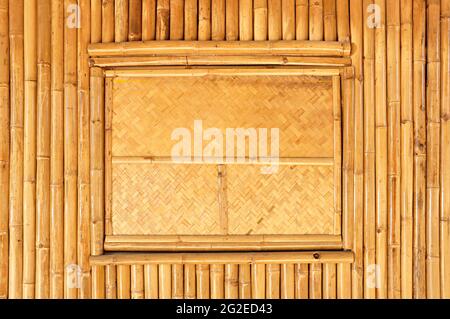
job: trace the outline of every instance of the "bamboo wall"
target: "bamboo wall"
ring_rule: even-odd
[[[0,0],[0,298],[66,298],[211,297],[400,298],[450,298],[450,37],[450,0],[185,0]],[[91,207],[90,197],[96,190],[96,145],[90,144],[91,124],[89,90],[96,83],[90,83],[87,49],[88,43],[148,40],[184,40],[335,40],[352,42],[352,62],[355,74],[355,88],[349,93],[355,101],[355,112],[349,116],[356,126],[349,141],[354,148],[351,164],[343,169],[353,172],[354,179],[345,181],[346,205],[352,216],[347,224],[351,231],[346,241],[355,254],[355,262],[351,264],[324,263],[248,265],[111,264],[90,266],[89,256],[102,254],[97,238],[90,238],[90,221],[96,218],[97,207]],[[70,265],[79,265],[82,279],[78,289],[71,284]],[[372,4],[381,9],[379,25],[372,29],[373,12],[366,10]],[[380,272],[376,289],[372,283],[371,265],[377,265]]]

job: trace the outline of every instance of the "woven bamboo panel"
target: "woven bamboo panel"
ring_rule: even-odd
[[[202,77],[175,77],[114,79],[114,109],[112,137],[113,141],[112,156],[170,156],[172,146],[176,143],[170,139],[174,128],[186,128],[193,132],[194,120],[202,120],[204,129],[212,127],[218,128],[224,132],[226,128],[280,128],[280,157],[333,157],[333,137],[332,88],[331,78],[327,77],[293,76],[206,76]]]

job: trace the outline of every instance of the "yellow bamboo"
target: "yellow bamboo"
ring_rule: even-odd
[[[294,271],[295,289],[295,298],[298,299],[308,299],[309,295],[309,269],[308,264],[296,264],[295,267]]]
[[[309,266],[310,270],[310,276],[309,281],[310,279],[309,288],[310,288],[309,297],[311,299],[321,299],[322,297],[322,265],[320,264],[312,264]]]
[[[323,12],[324,34],[324,41],[332,41],[337,39],[337,29],[336,6],[336,0],[323,0]],[[361,6],[363,1],[358,1]],[[360,13],[359,18],[360,19],[362,18]],[[356,4],[353,1],[352,4]]]
[[[253,0],[240,0],[239,3],[239,39],[242,41],[246,41],[253,40]]]
[[[239,298],[242,299],[247,299],[251,298],[251,276],[250,265],[239,265]]]
[[[309,39],[309,5],[308,0],[296,0],[296,39],[299,40],[305,40]]]
[[[101,266],[92,266],[91,272],[92,274],[91,286],[92,294],[92,299],[105,299],[105,290],[106,286],[105,269],[107,267]],[[83,273],[83,283],[89,282],[88,278],[89,278],[87,273]],[[80,293],[86,295],[91,293],[89,288],[85,288],[86,290]],[[80,298],[87,298],[87,297],[80,295]]]
[[[340,299],[347,299],[351,298],[352,294],[351,289],[351,284],[349,283],[351,280],[351,265],[347,264],[338,264],[337,267],[337,298]]]
[[[239,0],[226,0],[226,40],[229,41],[235,41],[239,39]]]
[[[184,298],[187,299],[195,299],[196,297],[196,269],[195,265],[184,265]]]
[[[210,268],[210,274],[211,278],[210,279],[211,287],[210,289],[211,299],[224,299],[224,265],[222,264],[213,264]]]
[[[115,24],[114,0],[102,0],[102,13],[101,20],[102,25],[101,30],[102,42],[105,43],[109,43],[114,41],[114,35],[115,29],[114,22]]]
[[[105,162],[104,167],[105,171],[104,182],[105,187],[104,190],[104,201],[105,199],[104,207],[105,211],[104,216],[104,233],[108,235],[112,234],[112,119],[113,97],[113,79],[108,77],[105,81],[105,98],[104,105],[105,111],[104,124],[105,122],[104,145],[105,149],[104,152]]]
[[[156,35],[156,0],[143,0],[142,3],[142,40],[145,41],[154,40]]]
[[[269,299],[279,299],[280,297],[280,265],[278,264],[270,264],[266,265],[266,298]]]
[[[336,273],[336,264],[326,263],[328,264],[323,264],[322,268],[323,272],[323,285],[322,290],[324,299],[336,299],[337,288]]]
[[[91,42],[94,43],[102,42],[102,0],[93,0],[88,4],[83,4],[83,8],[81,8],[82,3],[80,2],[79,6],[80,14],[80,19],[84,20],[83,19],[82,15],[86,15],[90,16],[92,23],[90,23],[90,32]],[[90,9],[90,15],[88,13]]]
[[[131,265],[131,299],[143,299],[144,297],[144,266],[140,265]]]
[[[158,299],[158,293],[159,295],[158,286],[158,265],[154,264],[150,265],[144,265],[144,280],[145,298],[148,299]]]
[[[254,41],[260,41],[267,40],[268,34],[268,5],[267,0],[255,0],[254,3]],[[295,10],[294,13],[295,15]]]
[[[179,264],[172,266],[172,299],[183,299],[184,295],[184,272],[183,265]]]
[[[142,38],[142,0],[129,0],[129,20],[128,37],[128,41],[140,41]]]
[[[271,40],[281,40],[282,38],[282,10],[281,1],[277,0],[268,0],[268,39]]]
[[[295,40],[296,36],[295,31],[295,0],[282,0],[282,36],[283,40]]]
[[[0,152],[0,299],[6,299],[8,294],[8,225],[9,203],[9,145],[10,141],[9,134],[10,123],[9,116],[10,112],[9,95],[9,54],[9,15],[8,0],[1,0],[0,3],[0,143],[1,147]]]
[[[184,37],[184,0],[171,0],[170,3],[170,40],[182,40]]]
[[[24,52],[24,0],[9,1],[9,29],[10,51],[10,151],[9,208],[9,274],[8,297],[12,299],[22,298],[23,262],[23,163],[24,157],[23,150],[24,134],[23,129],[24,125],[23,121],[24,115]]]
[[[238,271],[238,265],[226,264],[225,267],[225,298],[228,299],[237,299],[238,297],[239,286]]]
[[[160,264],[158,268],[158,274],[159,290],[158,294],[160,299],[170,299],[172,295],[172,276],[171,278],[172,270],[172,265],[168,264]]]
[[[280,295],[281,299],[293,299],[295,295],[294,278],[294,271],[295,265],[293,264],[282,264],[281,267],[281,283],[280,287],[281,289],[281,293]]]
[[[198,36],[198,25],[197,21],[198,17],[198,1],[196,0],[186,0],[185,2],[184,21],[184,39],[189,41],[196,40]]]
[[[63,158],[64,154],[64,135],[62,134],[64,125],[64,58],[63,54],[64,50],[64,5],[63,0],[51,1],[51,75],[51,147],[50,166],[51,170],[50,175],[50,212],[51,216],[50,229],[50,297],[61,299],[64,295],[64,162]]]
[[[309,1],[309,40],[323,40],[324,29],[323,20],[323,0]]]
[[[211,0],[199,0],[198,5],[198,40],[211,40]]]
[[[170,35],[170,20],[169,22],[170,16],[170,4],[169,0],[157,0],[156,19],[156,40],[168,40]]]
[[[349,21],[350,23],[349,14],[349,0],[336,0],[336,12],[337,26],[337,30],[338,40],[341,41],[345,42],[350,40],[350,28]],[[366,11],[368,7],[364,7]]]
[[[107,265],[105,268],[105,293],[106,299],[116,299],[117,297],[116,273],[116,266],[112,265]]]
[[[196,292],[197,290],[196,298],[199,299],[209,299],[210,295],[210,273],[209,269],[210,267],[209,265],[199,264],[200,265],[196,265],[196,288],[197,286]]]
[[[130,296],[130,292],[131,286],[130,288],[131,273],[130,266],[128,265],[120,265],[118,266],[117,267],[117,298],[120,299],[130,299],[131,295]]]
[[[211,40],[225,40],[225,15],[226,13],[225,0],[212,0],[211,7],[211,25],[212,23],[211,32]]]
[[[251,273],[252,279],[252,285],[251,289],[252,293],[252,298],[255,299],[264,299],[265,297],[265,265],[263,264],[253,264],[251,267],[252,275]]]
[[[28,299],[34,298],[35,294],[36,248],[36,167],[36,120],[37,76],[37,32],[36,28],[37,22],[37,4],[35,0],[24,2],[24,105],[24,156],[23,207],[24,213],[23,220],[24,224],[23,245],[24,252],[23,275],[23,298]]]
[[[114,22],[115,28],[115,42],[122,42],[127,41],[128,37],[128,27],[129,23],[128,12],[129,11],[128,6],[128,0],[115,0],[115,24]]]

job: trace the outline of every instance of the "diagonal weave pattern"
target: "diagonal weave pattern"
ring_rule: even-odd
[[[226,128],[280,128],[280,157],[333,157],[332,83],[330,77],[290,76],[211,76],[202,77],[175,77],[114,79],[114,108],[112,137],[113,141],[113,156],[170,156],[172,146],[177,142],[171,140],[172,131],[179,127],[186,127],[193,133],[193,120],[202,120],[204,129],[214,127],[224,132]]]

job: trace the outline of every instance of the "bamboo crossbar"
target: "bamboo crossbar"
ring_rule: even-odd
[[[311,251],[309,252],[283,252],[229,253],[156,253],[152,254],[148,253],[112,253],[99,256],[93,256],[89,259],[92,265],[129,265],[166,264],[237,264],[241,265],[256,264],[274,264],[327,263],[352,263],[354,259],[354,254],[349,251]]]
[[[135,56],[158,55],[187,55],[191,56],[200,55],[276,55],[299,56],[319,56],[338,57],[349,56],[351,52],[351,45],[345,42],[331,41],[169,41],[154,41],[140,42],[136,41],[134,42],[111,43],[91,44],[88,48],[88,52],[90,56],[102,57],[107,56]]]

